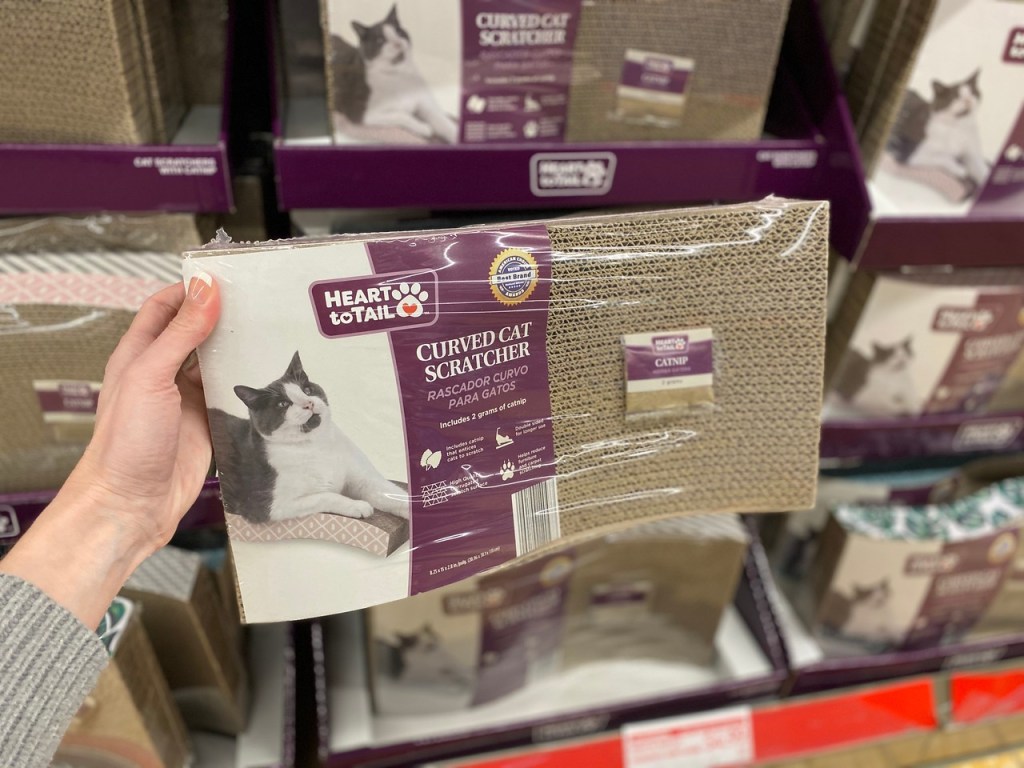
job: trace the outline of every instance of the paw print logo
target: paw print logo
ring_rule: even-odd
[[[398,300],[396,307],[396,313],[399,317],[414,318],[421,317],[424,313],[424,303],[429,297],[429,293],[418,283],[403,283],[399,284],[397,292]]]
[[[501,465],[500,472],[501,481],[508,481],[514,476],[515,470],[515,465],[511,461],[507,460]]]

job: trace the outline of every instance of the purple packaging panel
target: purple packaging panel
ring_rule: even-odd
[[[840,421],[822,424],[820,452],[823,467],[834,467],[879,461],[925,457],[1024,451],[1024,413],[1004,413],[979,416],[947,415],[932,415],[918,418],[869,421]]]
[[[846,103],[833,70],[816,5],[810,0],[794,0],[783,42],[777,77],[767,118],[765,139],[755,142],[679,142],[509,145],[408,147],[367,145],[335,147],[326,143],[294,145],[286,140],[283,118],[286,105],[276,93],[274,123],[278,203],[282,209],[428,207],[441,209],[532,208],[581,208],[618,205],[750,200],[773,194],[797,198],[829,199],[832,204],[832,238],[836,248],[851,257],[868,222],[869,204],[860,157]],[[272,22],[268,32],[272,52],[280,49]],[[381,168],[401,168],[401,185]],[[277,83],[276,61],[271,81]]]
[[[984,218],[955,219],[945,218],[888,218],[871,220],[854,260],[858,267],[875,270],[894,269],[905,266],[931,266],[984,267],[1019,266],[1024,263],[1024,207],[1019,220]]]
[[[57,491],[32,492],[0,495],[0,555],[12,546],[36,519],[56,495]],[[216,479],[207,479],[196,501],[186,513],[179,526],[179,530],[193,530],[207,528],[224,528],[224,515],[220,495],[219,485]]]
[[[319,714],[320,760],[328,768],[337,768],[404,765],[414,762],[471,755],[494,750],[579,737],[620,727],[626,723],[717,708],[736,702],[776,694],[786,677],[786,658],[775,617],[763,587],[767,562],[759,542],[754,537],[734,603],[743,621],[770,665],[771,671],[760,676],[714,683],[677,694],[613,705],[598,706],[499,726],[468,728],[455,734],[338,752],[329,751],[330,717],[325,646],[320,629],[314,624],[313,641],[314,668]]]
[[[190,137],[209,133],[210,108],[193,108],[175,141],[181,141],[187,134],[189,142],[163,145],[0,144],[0,215],[12,215],[109,211],[223,212],[232,210],[234,206],[227,146],[230,106],[234,23],[236,15],[231,1],[227,32],[223,95],[215,140],[208,143],[193,142]]]

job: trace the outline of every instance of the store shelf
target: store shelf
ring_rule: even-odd
[[[325,706],[321,712],[321,751],[328,754],[323,764],[331,768],[344,768],[367,765],[385,765],[443,759],[501,748],[514,748],[540,740],[585,736],[635,722],[684,713],[700,712],[778,694],[787,674],[784,655],[769,602],[762,588],[764,559],[758,555],[760,546],[755,539],[734,603],[768,664],[768,671],[749,677],[711,682],[673,694],[628,701],[612,706],[598,703],[556,715],[525,718],[520,722],[486,726],[477,723],[456,734],[435,734],[429,739],[406,740],[334,751],[330,750],[330,723],[338,722]],[[332,678],[323,643],[314,643],[314,666],[318,669],[317,699],[331,700],[327,693]],[[344,703],[358,709],[354,702],[362,693],[345,688]],[[367,715],[345,710],[345,719],[359,720]]]
[[[0,494],[0,555],[21,536],[55,497],[58,491],[39,491],[13,494]],[[196,501],[186,513],[179,526],[179,530],[192,530],[206,528],[224,527],[224,515],[220,497],[219,485],[216,479],[210,479],[205,484]]]
[[[939,723],[934,704],[934,681],[920,679],[806,699],[738,708],[635,724],[618,733],[575,743],[536,746],[512,753],[451,762],[464,768],[538,768],[542,766],[586,765],[607,768],[644,768],[648,766],[700,764],[706,766],[748,765],[775,762],[903,736],[933,732]]]
[[[853,254],[867,221],[869,205],[849,114],[833,70],[814,2],[796,0],[791,10],[766,127],[769,138],[754,142],[698,142],[453,146],[449,147],[335,146],[329,142],[324,105],[276,100],[275,151],[278,197],[281,209],[426,207],[438,209],[535,208],[580,208],[632,204],[674,204],[709,201],[745,201],[772,195],[831,200],[833,242],[843,253]],[[540,179],[540,165],[546,158],[595,162],[604,171],[600,182],[588,188],[544,188]]]
[[[228,160],[227,143],[231,88],[233,24],[235,13],[229,15],[222,106],[193,106],[171,144],[147,145],[28,144],[0,143],[0,215],[71,213],[105,211],[133,212],[154,211],[183,212],[225,212],[233,209],[231,174]]]
[[[970,724],[1024,713],[1024,669],[1018,666],[1012,669],[963,672],[957,672],[950,675],[949,685],[950,693],[950,719],[955,723]]]
[[[979,416],[949,415],[936,415],[917,418],[873,421],[833,421],[822,424],[820,452],[823,468],[891,460],[1002,452],[1024,451],[1024,413],[1004,413]]]

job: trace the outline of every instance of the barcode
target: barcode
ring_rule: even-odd
[[[560,537],[560,533],[556,479],[553,477],[540,483],[512,494],[511,498],[514,523],[515,544],[517,556],[525,554]]]

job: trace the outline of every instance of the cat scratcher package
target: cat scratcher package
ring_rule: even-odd
[[[829,333],[825,420],[888,418],[938,414],[964,414],[982,411],[999,391],[1010,387],[1024,341],[1024,272],[1017,270],[967,270],[901,275],[859,273],[852,279]]]
[[[649,717],[652,709],[671,701],[675,713],[727,706],[739,700],[776,693],[785,673],[770,661],[778,640],[773,625],[759,623],[758,614],[747,612],[744,607],[767,606],[763,593],[748,604],[750,580],[751,560],[740,582],[736,600],[725,608],[714,642],[713,660],[700,664],[656,652],[639,629],[632,636],[639,646],[633,654],[627,645],[602,659],[594,658],[550,674],[538,669],[528,686],[518,687],[528,647],[534,651],[544,646],[545,628],[539,620],[533,632],[521,640],[520,652],[505,652],[498,657],[511,685],[507,692],[487,702],[453,709],[452,684],[424,682],[418,691],[410,684],[406,689],[405,714],[375,712],[367,672],[371,667],[365,635],[365,612],[349,612],[323,620],[323,649],[318,660],[318,623],[314,624],[314,663],[326,694],[321,732],[325,737],[321,744],[330,765],[388,764],[390,759],[407,765],[463,752],[484,740],[491,748],[525,740],[551,740],[609,727],[609,715],[615,723]],[[610,613],[594,615],[610,636],[623,623],[643,612],[641,591],[635,587],[618,593],[617,606],[605,605]],[[408,655],[417,658],[421,674],[445,676],[445,665],[431,667],[429,647]],[[459,660],[472,667],[478,660],[468,656]],[[433,710],[423,705],[433,699]],[[658,639],[669,642],[667,632]],[[760,620],[772,621],[762,613]]]
[[[950,503],[915,506],[897,505],[839,505],[825,530],[812,576],[815,593],[814,624],[825,637],[877,649],[916,649],[960,641],[985,614],[990,625],[1005,619],[1007,606],[1018,605],[1020,587],[1012,576],[1024,533],[1024,480],[1012,477]]]
[[[789,510],[812,506],[816,479],[824,331],[827,205],[770,199],[760,203],[411,233],[208,247],[186,255],[185,277],[200,273],[219,281],[223,310],[218,326],[199,351],[217,463],[245,621],[264,622],[326,614],[379,604],[444,586],[529,553],[563,536],[592,533],[602,527],[687,513]]]
[[[81,455],[91,435],[98,395],[106,362],[140,306],[149,295],[173,282],[180,270],[176,255],[161,253],[125,253],[81,252],[65,253],[0,254],[0,357],[6,362],[0,373],[0,386],[9,404],[0,417],[0,493],[55,489],[61,485]]]
[[[322,0],[328,107],[337,143],[504,143],[703,139],[740,140],[760,137],[790,0],[716,0],[712,3],[689,0],[438,0]]]
[[[61,740],[54,761],[55,766],[143,766],[155,768],[184,768],[191,765],[191,750],[188,732],[175,705],[140,617],[141,610],[130,601],[120,597],[115,599],[103,620],[98,631],[112,657]]]
[[[645,524],[552,553],[545,557],[427,593],[368,609],[367,615],[371,686],[377,713],[403,715],[428,714],[483,705],[539,680],[582,665],[625,658],[703,665],[712,662],[715,636],[726,607],[732,602],[748,544],[748,533],[736,515],[686,517]]]
[[[14,254],[57,253],[83,251],[119,251],[178,253],[200,246],[214,235],[212,227],[205,217],[188,214],[163,213],[149,214],[117,213],[103,213],[80,216],[21,217],[0,218],[0,254]]]
[[[71,0],[61,3],[13,0],[5,4],[4,23],[0,29],[0,71],[5,72],[0,88],[0,142],[132,144],[168,143],[186,114],[169,0]]]
[[[121,593],[141,607],[141,617],[173,696],[189,728],[236,735],[245,728],[248,704],[248,687],[237,611],[227,611],[213,573],[204,567],[198,554],[173,547],[164,547],[142,563],[126,584]]]
[[[871,172],[875,215],[912,215],[1021,217],[1024,206],[1024,91],[1020,85],[1024,62],[1024,8],[1018,0],[907,0],[903,2],[879,3],[864,48],[851,73],[850,94],[867,166]]]

